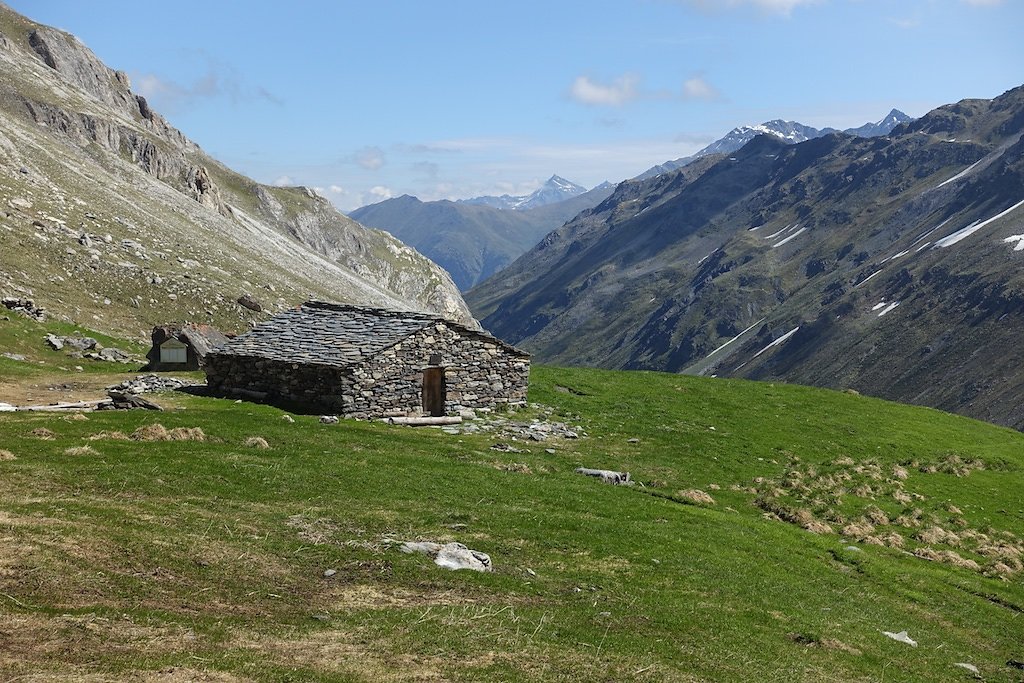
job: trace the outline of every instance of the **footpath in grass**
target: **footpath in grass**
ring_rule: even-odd
[[[348,421],[333,426],[266,406],[176,394],[165,413],[94,413],[83,416],[4,414],[0,424],[0,678],[73,680],[358,681],[474,680],[803,681],[959,681],[978,674],[989,681],[1019,681],[1023,673],[1008,662],[1024,661],[1024,592],[1020,561],[1024,531],[1024,437],[1016,432],[933,411],[816,389],[658,374],[535,368],[528,411],[505,418],[554,420],[583,427],[583,438],[517,442],[499,433],[459,433]],[[491,555],[494,573],[450,572],[395,547],[404,540],[456,541]],[[573,473],[580,466],[630,471],[637,485],[617,488]],[[916,646],[887,637],[905,630]]]

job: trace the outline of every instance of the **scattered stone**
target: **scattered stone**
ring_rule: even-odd
[[[454,543],[441,544],[433,542],[404,542],[398,549],[405,553],[422,553],[432,557],[436,565],[452,570],[467,569],[483,572],[493,572],[493,566],[490,558],[487,554],[471,549],[460,543]]]
[[[338,424],[340,419],[336,416],[332,416],[324,415],[319,418],[320,424]]]
[[[255,298],[248,294],[242,294],[237,300],[238,304],[246,308],[255,312],[262,312],[263,307]]]
[[[98,404],[96,410],[120,410],[141,409],[163,411],[162,407],[136,394],[131,394],[115,391],[108,391],[108,400]]]
[[[980,673],[979,669],[975,665],[968,663],[958,662],[953,665],[962,668],[978,676]]]
[[[175,390],[185,387],[196,386],[203,386],[200,382],[153,374],[146,374],[135,377],[107,387],[107,390],[131,394],[139,394]]]
[[[338,572],[334,569],[328,569],[323,572],[323,577],[328,578],[335,576]]]
[[[54,335],[47,335],[46,339],[49,344],[57,350],[65,347],[69,347],[78,351],[83,352],[93,350],[101,350],[102,348],[96,339],[89,337],[76,336],[74,337],[62,337],[56,338],[61,342],[60,346],[55,345],[53,341]]]
[[[31,299],[14,297],[4,297],[0,302],[6,308],[23,314],[38,321],[45,321],[47,315],[45,309],[41,307],[37,307]]]
[[[640,443],[640,439],[638,438],[631,438],[627,440],[627,443],[633,444],[637,444]]]
[[[16,412],[16,407],[10,404],[6,403],[0,402],[0,412]]]
[[[289,423],[293,423],[295,422],[294,418],[291,415],[285,414],[283,415],[282,416],[282,420]]]
[[[22,362],[26,360],[26,358],[24,355],[7,352],[5,352],[1,355],[5,358],[16,361],[20,361]]]
[[[575,470],[576,473],[599,478],[605,483],[613,485],[632,485],[629,472],[620,472],[608,470],[592,469],[580,467]]]
[[[516,453],[522,453],[529,452],[524,449],[520,449],[506,443],[495,443],[489,449],[501,452]]]
[[[909,645],[913,647],[917,647],[917,642],[910,638],[907,631],[903,630],[904,631],[897,632],[881,631],[884,635],[892,639]]]

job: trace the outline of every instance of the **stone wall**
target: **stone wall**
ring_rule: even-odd
[[[359,416],[377,416],[405,414],[418,414],[421,408],[422,369],[428,365],[431,355],[440,353],[447,386],[446,412],[457,412],[462,408],[493,408],[505,405],[520,405],[526,402],[529,371],[529,358],[525,353],[515,352],[493,339],[466,330],[454,329],[442,322],[438,322],[378,354],[353,370],[352,377],[355,387],[350,400],[346,399],[346,412]]]
[[[514,351],[489,337],[438,322],[369,358],[362,364],[349,368],[293,363],[212,353],[207,358],[207,383],[214,393],[302,404],[327,412],[362,418],[421,414],[422,369],[428,365],[432,355],[439,354],[445,371],[447,391],[446,412],[455,413],[464,408],[493,408],[526,403],[530,358],[524,353]]]
[[[294,404],[317,409],[329,413],[343,413],[345,405],[344,398],[353,392],[353,383],[348,369],[322,365],[289,363],[266,359],[211,353],[206,358],[207,385],[212,393],[284,404]]]

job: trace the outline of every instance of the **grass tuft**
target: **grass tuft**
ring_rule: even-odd
[[[250,436],[243,442],[246,447],[254,448],[262,450],[266,450],[271,447],[265,438],[257,436]]]

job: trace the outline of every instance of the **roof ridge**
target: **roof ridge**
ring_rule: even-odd
[[[300,305],[304,308],[320,309],[341,312],[351,311],[372,314],[380,316],[407,318],[418,318],[426,320],[432,320],[445,321],[442,316],[419,311],[402,311],[377,307],[362,306],[351,304],[314,300],[309,300]]]

